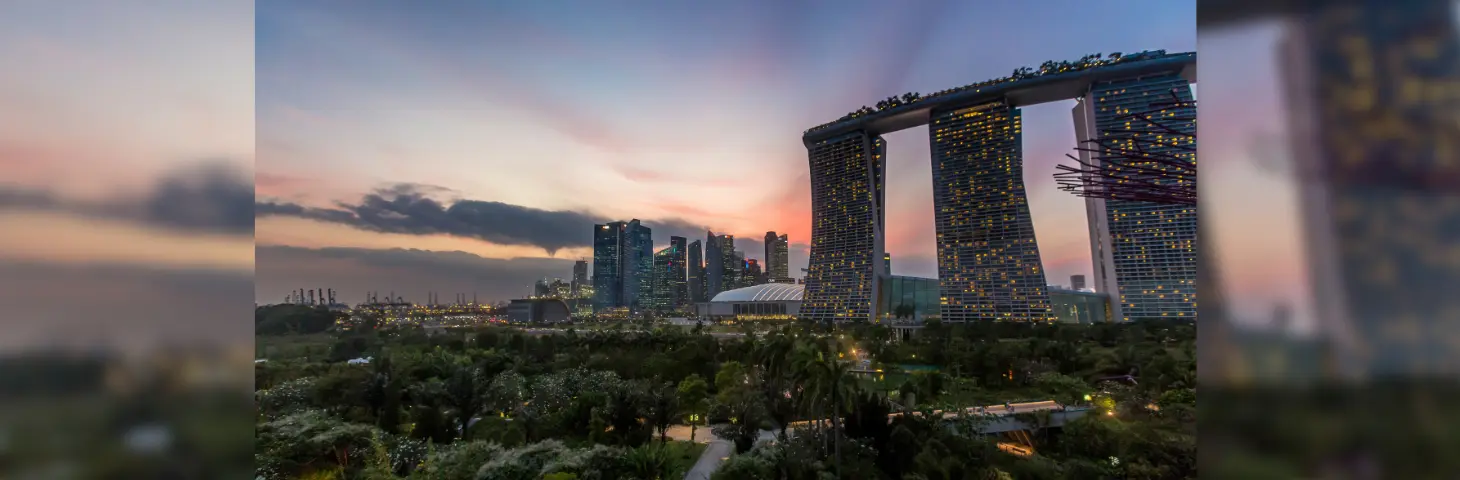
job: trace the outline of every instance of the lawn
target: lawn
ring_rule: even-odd
[[[334,340],[333,334],[327,333],[317,333],[313,334],[265,335],[256,335],[256,358],[264,358],[276,360],[302,358],[302,357],[327,355]]]
[[[683,473],[687,473],[695,464],[703,452],[707,448],[707,444],[687,441],[671,441],[666,446],[676,463],[676,471]]]

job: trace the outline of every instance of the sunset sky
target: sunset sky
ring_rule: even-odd
[[[705,227],[734,234],[751,258],[761,257],[759,240],[768,229],[790,234],[794,275],[805,262],[810,223],[806,152],[798,139],[803,130],[894,94],[932,91],[1005,75],[1016,68],[1098,52],[1197,49],[1193,2],[1161,0],[1109,2],[841,2],[825,9],[808,2],[742,2],[665,6],[663,2],[616,2],[617,8],[566,2],[440,2],[428,11],[406,2],[175,2],[144,12],[113,3],[76,1],[61,9],[51,2],[8,3],[0,20],[0,69],[29,74],[0,77],[0,209],[1,287],[34,307],[37,322],[48,323],[72,305],[67,287],[147,306],[146,298],[167,298],[166,309],[127,311],[143,322],[190,303],[201,313],[251,287],[258,302],[276,302],[295,288],[335,288],[348,303],[375,289],[423,301],[427,291],[476,293],[486,301],[521,296],[538,277],[569,277],[573,259],[588,256],[593,221],[639,218],[651,224],[661,245],[674,233],[703,239]],[[1277,29],[1261,26],[1230,33],[1204,32],[1200,45],[1203,218],[1219,228],[1202,246],[1218,248],[1238,311],[1262,317],[1280,301],[1307,310],[1289,183],[1256,167],[1254,145],[1269,145],[1282,126],[1273,49]],[[1031,207],[1050,284],[1090,270],[1081,200],[1057,190],[1050,174],[1074,146],[1069,101],[1025,108],[1025,165]],[[896,274],[934,276],[930,166],[925,127],[889,135],[888,243]],[[239,194],[253,174],[259,210],[253,248],[246,230],[253,200]],[[184,296],[145,286],[174,284],[199,291]],[[68,316],[112,316],[79,310]]]

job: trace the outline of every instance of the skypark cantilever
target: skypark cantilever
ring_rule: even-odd
[[[879,102],[876,110],[864,107],[837,120],[805,131],[802,140],[808,150],[812,207],[812,242],[800,317],[821,322],[876,321],[889,305],[878,305],[884,272],[885,142],[881,135],[928,124],[931,149],[941,318],[945,323],[977,320],[1049,321],[1054,318],[1023,184],[1021,106],[1079,98],[1074,115],[1079,140],[1126,128],[1113,115],[1181,90],[1187,98],[1196,75],[1195,53],[1168,54],[1158,50],[1123,56],[1090,55],[1075,62],[1045,62],[1039,69],[1021,68],[1008,77],[975,83],[921,97],[913,93]],[[1108,297],[1112,319],[1168,316],[1195,318],[1195,210],[1168,211],[1136,205],[1087,203],[1098,289]],[[1195,130],[1194,121],[1174,127]]]
[[[1010,78],[1005,81],[977,87],[962,87],[921,98],[915,102],[857,117],[835,121],[812,128],[804,132],[803,142],[807,145],[860,129],[872,137],[929,124],[932,111],[986,103],[993,100],[1004,99],[1013,107],[1027,106],[1081,97],[1086,94],[1091,84],[1147,75],[1177,72],[1189,82],[1196,82],[1196,53],[1183,53],[1151,55],[1143,58],[1107,63],[1073,71],[1041,74],[1019,79]]]

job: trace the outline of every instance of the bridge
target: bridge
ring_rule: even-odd
[[[1015,403],[1006,408],[1004,404],[979,407],[969,407],[960,411],[935,410],[931,413],[947,420],[958,418],[960,414],[984,417],[988,421],[979,431],[985,434],[994,434],[1017,431],[1026,431],[1040,427],[1025,424],[1014,416],[1018,414],[1050,411],[1049,424],[1041,427],[1059,427],[1083,416],[1092,410],[1090,407],[1066,407],[1052,400]],[[801,426],[809,425],[811,421],[799,421],[789,424],[788,431]],[[904,415],[903,411],[889,414],[889,422]],[[922,417],[923,412],[912,412],[911,415]]]
[[[1002,99],[1007,100],[1011,106],[1025,106],[1058,101],[1084,96],[1092,83],[1170,72],[1177,69],[1188,82],[1196,82],[1196,53],[1178,53],[1157,55],[1059,73],[1049,73],[973,88],[959,88],[947,93],[934,94],[904,105],[853,118],[840,120],[812,128],[804,133],[803,141],[808,147],[819,141],[829,139],[849,132],[860,131],[871,137],[929,124],[932,111],[975,105]]]

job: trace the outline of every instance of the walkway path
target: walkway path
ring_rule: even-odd
[[[714,435],[709,426],[700,426],[695,433],[693,441],[707,444],[706,448],[694,466],[685,476],[685,480],[708,480],[713,473],[734,451],[734,445],[732,441],[722,439]],[[683,425],[670,426],[666,435],[673,440],[690,441],[690,427]],[[757,443],[775,439],[775,433],[768,430],[761,430]]]
[[[734,450],[733,442],[716,439],[709,442],[706,448],[691,470],[684,476],[685,480],[709,480],[711,476],[720,465]]]
[[[733,442],[715,436],[708,426],[700,426],[695,431],[693,441],[708,443],[707,447],[694,466],[685,476],[685,480],[708,480],[714,472],[734,450]],[[1019,403],[1011,405],[1014,414],[1042,410],[1058,409],[1058,404],[1052,401]],[[686,425],[672,425],[666,433],[670,439],[686,441],[690,440],[691,429]],[[1008,415],[1012,412],[1005,410],[1003,405],[986,406],[987,413],[999,416]],[[773,440],[777,432],[763,429],[756,443]],[[956,416],[955,412],[934,411],[942,414],[946,418]],[[808,422],[794,422],[788,430],[793,432],[796,427]],[[902,413],[892,413],[889,418],[896,417]],[[973,412],[978,407],[970,407],[968,411]]]

